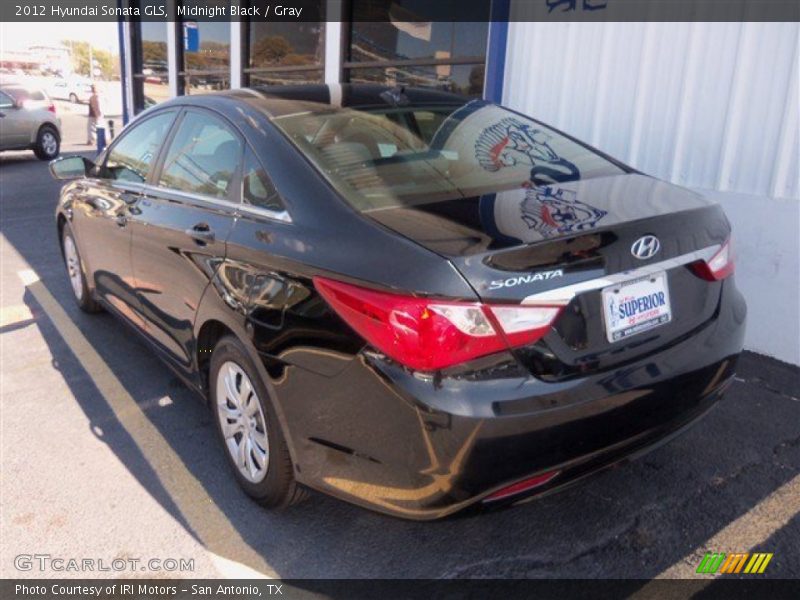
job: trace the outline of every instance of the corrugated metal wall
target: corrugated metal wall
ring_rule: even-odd
[[[689,186],[783,198],[800,198],[800,129],[798,89],[800,23],[542,23],[517,22],[509,25],[504,95],[504,103],[563,130],[652,175]]]

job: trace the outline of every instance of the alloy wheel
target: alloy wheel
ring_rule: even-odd
[[[58,147],[58,142],[54,134],[51,131],[47,131],[42,134],[41,142],[42,148],[47,156],[53,156],[56,154]]]
[[[262,481],[266,475],[269,461],[269,447],[265,416],[254,386],[245,371],[237,364],[228,360],[220,368],[217,376],[216,391],[217,413],[226,447],[239,471],[249,482],[256,483]]]

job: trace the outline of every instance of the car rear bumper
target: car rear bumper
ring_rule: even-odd
[[[333,377],[304,372],[302,378],[286,373],[274,383],[289,431],[300,482],[335,496],[395,516],[422,520],[439,518],[471,506],[502,505],[557,490],[592,473],[653,448],[694,422],[714,405],[731,381],[743,340],[746,309],[743,299],[730,279],[723,287],[717,317],[691,338],[619,368],[558,382],[543,382],[497,358],[469,371],[433,377],[412,373],[375,355],[364,353]],[[486,497],[513,483],[554,470],[558,474],[542,486],[489,504]]]

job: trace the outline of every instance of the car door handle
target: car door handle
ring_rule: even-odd
[[[198,223],[193,227],[185,231],[185,233],[194,239],[198,244],[205,244],[214,242],[215,238],[215,233],[206,223]]]

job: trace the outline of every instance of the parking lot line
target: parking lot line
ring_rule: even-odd
[[[32,269],[17,272],[20,278],[80,363],[127,433],[132,438],[193,532],[210,552],[226,560],[214,562],[223,575],[229,572],[232,576],[253,570],[274,578],[276,572],[244,540],[238,531],[209,496],[199,481],[194,477],[174,450],[145,414],[111,369],[79,329]],[[241,569],[229,568],[237,563],[242,563]]]
[[[800,513],[800,475],[798,475],[774,491],[746,513],[728,525],[683,558],[656,576],[656,580],[671,579],[695,579],[697,586],[690,591],[686,589],[681,590],[683,594],[693,595],[709,585],[721,572],[706,574],[697,573],[698,566],[707,552],[743,552],[754,548],[764,543],[774,534],[787,525],[794,516]],[[642,600],[659,597],[666,589],[657,581],[652,581],[631,596],[631,600]]]

